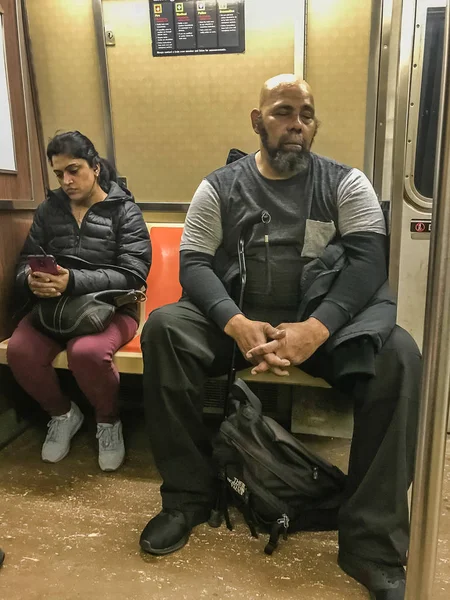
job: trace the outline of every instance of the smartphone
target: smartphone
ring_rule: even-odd
[[[28,255],[28,264],[33,272],[40,272],[55,275],[59,274],[56,261],[54,256],[50,255]]]

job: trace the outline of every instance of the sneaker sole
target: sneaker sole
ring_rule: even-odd
[[[140,545],[141,549],[147,553],[158,556],[162,556],[167,555],[176,551],[180,549],[185,546],[189,539],[191,533],[188,533],[175,544],[169,547],[161,549],[156,549],[152,548],[151,544],[146,540],[141,540]]]
[[[69,447],[63,456],[62,456],[56,460],[50,460],[46,459],[41,456],[42,460],[47,463],[54,464],[61,461],[62,460],[67,456],[70,450],[70,445],[69,443]],[[84,416],[82,413],[82,417],[81,420],[76,428],[72,434],[70,438],[71,441],[73,437],[74,437],[81,427],[84,421]]]
[[[125,461],[125,457],[124,457],[118,466],[114,468],[103,468],[99,463],[99,466],[103,473],[104,472],[114,472],[120,468],[123,464]]]

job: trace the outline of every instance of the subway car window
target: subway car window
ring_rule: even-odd
[[[440,91],[441,84],[445,15],[445,7],[431,7],[427,12],[423,65],[417,143],[414,175],[415,185],[419,193],[428,198],[432,198],[433,194],[434,174],[436,151]]]

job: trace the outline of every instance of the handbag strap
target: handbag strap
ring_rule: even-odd
[[[99,264],[93,263],[72,255],[63,255],[59,257],[57,256],[55,257],[57,261],[62,263],[68,260],[69,262],[72,261],[80,266],[78,268],[85,268],[90,270],[94,270],[102,268],[115,270],[126,275],[130,275],[139,280],[146,291],[147,287],[147,283],[145,279],[137,273],[127,268],[116,265],[106,264]]]

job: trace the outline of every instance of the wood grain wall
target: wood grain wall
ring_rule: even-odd
[[[29,229],[32,219],[32,213],[25,211],[13,211],[6,213],[0,212],[0,340],[8,338],[12,331],[12,318],[15,308],[12,303],[12,292],[15,276],[15,265],[22,246]]]
[[[17,169],[17,173],[0,173],[0,340],[9,336],[12,330],[12,315],[16,308],[12,303],[12,294],[16,262],[33,217],[33,210],[13,210],[12,207],[36,207],[43,199],[45,194],[38,138],[38,129],[31,90],[30,75],[27,64],[20,57],[26,57],[26,52],[21,11],[16,12],[17,6],[15,0],[0,0],[4,15],[4,23],[6,56],[11,102]]]
[[[24,95],[21,75],[17,18],[14,0],[2,0],[1,4],[4,12],[3,17],[6,55],[8,72],[8,78],[15,147],[17,171],[21,173],[20,177],[14,174],[6,173],[0,173],[0,197],[13,200],[26,199],[31,198],[31,178],[29,160],[27,130]]]

